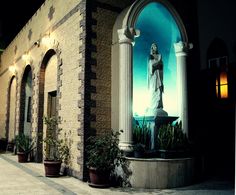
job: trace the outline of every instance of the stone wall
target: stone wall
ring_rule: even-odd
[[[91,114],[95,116],[95,120],[91,123],[91,127],[95,129],[98,134],[111,130],[111,56],[112,36],[112,32],[115,21],[118,14],[112,7],[106,7],[101,5],[103,4],[98,4],[92,15],[97,24],[93,27],[93,32],[96,33],[97,39],[93,39],[93,43],[96,47],[96,52],[93,52],[92,55],[96,61],[96,66],[92,66],[92,72],[96,73],[96,78],[92,78],[91,83],[96,89],[95,93],[91,94],[91,99],[96,101],[96,107],[91,108]]]
[[[80,51],[80,47],[83,45],[84,41],[81,36],[85,31],[82,26],[85,19],[85,1],[77,0],[68,0],[65,4],[65,0],[60,0],[54,1],[50,0],[46,0],[41,7],[28,22],[6,49],[1,56],[0,83],[0,87],[1,91],[0,96],[0,138],[5,137],[6,127],[9,122],[7,118],[9,115],[7,107],[8,101],[10,81],[14,74],[16,78],[16,130],[19,130],[20,116],[20,108],[21,84],[26,65],[31,65],[32,73],[32,136],[36,136],[38,131],[42,128],[42,124],[39,113],[44,108],[40,99],[44,98],[41,92],[43,84],[48,82],[43,81],[44,77],[40,77],[45,71],[47,63],[52,56],[51,53],[56,54],[56,65],[58,73],[57,78],[58,106],[58,112],[61,122],[60,126],[63,130],[63,135],[66,133],[70,141],[71,153],[72,158],[70,164],[71,174],[82,179],[82,174],[83,170],[81,167],[82,160],[78,164],[78,157],[80,157],[82,152],[80,147],[82,140],[80,135],[78,135],[78,130],[82,132],[83,114],[83,107],[78,107],[78,101],[84,99],[82,96],[84,88],[80,88],[83,82],[78,76],[82,71],[84,64],[84,57]],[[16,74],[9,71],[9,66],[16,66]]]
[[[57,90],[57,111],[60,121],[60,128],[62,128],[62,135],[66,136],[69,141],[71,157],[70,166],[70,173],[74,176],[80,179],[86,179],[85,152],[85,142],[89,135],[96,133],[100,134],[111,130],[111,61],[112,31],[116,18],[123,8],[127,6],[130,1],[119,3],[112,1],[94,1],[88,2],[85,0],[67,0],[67,3],[63,0],[47,0],[28,22],[6,49],[1,56],[0,77],[0,138],[5,137],[6,130],[9,122],[8,101],[10,82],[14,75],[16,78],[16,96],[15,100],[16,108],[16,112],[15,117],[16,121],[15,128],[18,133],[22,120],[20,109],[25,108],[21,106],[22,80],[26,67],[30,67],[32,71],[32,107],[31,131],[32,137],[37,136],[38,132],[43,132],[43,122],[42,118],[47,112],[47,93],[51,78],[56,75],[52,72],[57,72],[55,85]],[[53,59],[57,71],[46,73],[47,65]],[[36,159],[39,162],[42,157],[42,145],[38,144]],[[9,66],[14,66],[16,70],[15,74],[9,71]]]

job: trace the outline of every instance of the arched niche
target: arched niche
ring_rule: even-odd
[[[38,78],[39,78],[39,87],[38,114],[38,132],[37,151],[37,155],[36,159],[37,163],[42,161],[43,153],[43,146],[42,139],[45,134],[45,128],[43,122],[43,116],[47,116],[48,114],[49,103],[50,99],[50,95],[52,95],[55,101],[55,110],[56,108],[57,85],[57,81],[58,73],[57,75],[58,64],[57,60],[56,51],[53,49],[49,49],[51,50],[48,50],[44,57],[42,61]]]
[[[131,6],[125,9],[118,17],[114,26],[113,31],[112,58],[112,129],[124,130],[120,137],[120,147],[125,150],[129,151],[132,146],[132,124],[134,107],[141,103],[144,108],[146,101],[145,96],[146,92],[141,88],[144,88],[147,61],[145,56],[150,54],[150,44],[154,41],[159,42],[161,46],[161,51],[164,55],[164,62],[166,65],[166,81],[168,84],[167,91],[171,92],[170,99],[166,98],[170,103],[174,93],[176,93],[177,99],[172,113],[178,115],[180,119],[184,121],[185,128],[187,131],[187,95],[186,90],[187,86],[186,75],[186,62],[187,50],[191,48],[189,44],[185,28],[178,14],[169,2],[161,0],[147,0],[141,1],[139,0],[134,2]],[[168,105],[170,110],[172,105]],[[174,77],[175,73],[178,76]]]
[[[27,65],[24,71],[24,72],[21,83],[20,96],[20,115],[19,132],[21,132],[25,134],[26,135],[31,136],[31,123],[32,115],[31,117],[32,99],[32,70],[30,65]]]
[[[8,91],[8,97],[7,102],[8,100],[7,107],[7,113],[6,130],[6,137],[8,142],[10,142],[15,138],[16,132],[15,119],[16,109],[16,78],[17,77],[13,76],[10,81]]]

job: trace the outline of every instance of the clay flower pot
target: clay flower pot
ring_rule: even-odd
[[[89,169],[89,176],[90,180],[89,185],[92,187],[99,187],[101,188],[108,187],[110,186],[109,182],[110,184],[110,171],[106,170],[108,171],[100,171],[95,168],[91,167]]]
[[[56,177],[60,176],[61,161],[45,160],[44,160],[45,176],[48,177]]]
[[[18,158],[18,162],[20,163],[24,163],[28,161],[28,153],[22,152],[17,152]]]

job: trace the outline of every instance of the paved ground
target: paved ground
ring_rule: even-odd
[[[156,194],[161,195],[163,194],[180,195],[234,195],[234,184],[228,182],[218,181],[214,181],[212,180],[182,188],[169,189],[164,190],[154,189],[150,190],[144,189],[120,188],[115,188],[99,189],[90,187],[87,183],[72,177],[65,176],[57,178],[49,178],[44,176],[43,164],[37,163],[17,163],[17,156],[10,153],[6,154],[0,154],[0,195],[52,195],[63,194],[67,195],[71,194],[78,195],[129,195],[131,194],[144,195]]]

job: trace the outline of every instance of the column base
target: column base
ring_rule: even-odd
[[[132,156],[133,152],[134,145],[131,143],[119,143],[119,147],[124,153],[124,155],[128,157],[128,156]]]

